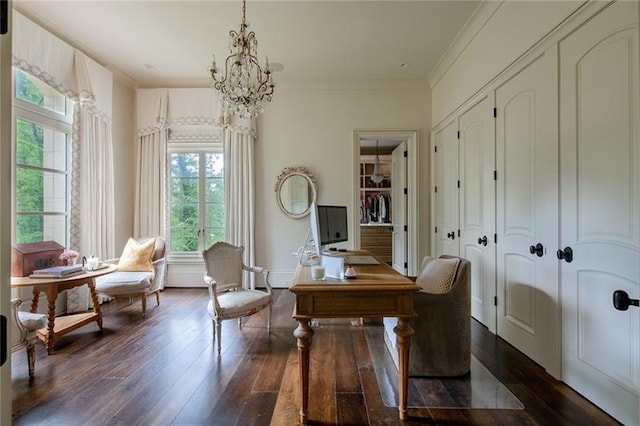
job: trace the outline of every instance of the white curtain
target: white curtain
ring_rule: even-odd
[[[230,115],[221,104],[220,109],[222,113],[217,123],[224,129],[224,168],[225,190],[225,233],[227,242],[239,246],[244,246],[244,263],[249,266],[255,266],[255,184],[254,161],[254,143],[256,138],[255,119],[243,119]],[[255,285],[254,276],[245,272],[244,278],[250,285],[252,289]]]
[[[75,107],[78,112],[74,114],[74,119],[79,119],[79,128],[80,162],[74,165],[74,169],[78,170],[78,178],[74,185],[79,189],[80,197],[77,211],[72,211],[72,216],[79,218],[80,236],[79,246],[80,252],[86,255],[94,254],[102,259],[113,258],[116,252],[114,240],[115,226],[114,203],[113,166],[111,125],[101,117],[95,114],[80,103],[76,103]]]
[[[134,223],[134,233],[136,237],[140,237],[164,235],[165,211],[166,154],[167,138],[167,129],[159,129],[155,132],[138,136],[138,161],[136,173],[136,197]]]
[[[227,242],[239,246],[244,246],[244,263],[252,267],[255,263],[255,231],[254,227],[255,215],[254,153],[254,144],[253,137],[247,133],[239,133],[227,128],[224,135],[224,159],[225,201],[226,212],[225,219],[225,233]],[[250,279],[252,289],[254,285],[253,275],[246,275],[244,279]]]

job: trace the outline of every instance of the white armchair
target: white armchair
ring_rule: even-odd
[[[47,326],[46,316],[43,314],[32,313],[18,310],[18,306],[23,302],[19,299],[11,299],[11,328],[10,335],[12,352],[25,347],[27,351],[29,377],[31,381],[34,377],[35,365],[35,345],[38,340],[36,331]]]
[[[217,350],[219,355],[221,351],[221,324],[223,320],[238,318],[238,327],[242,327],[241,318],[252,315],[265,308],[269,307],[267,329],[270,333],[272,302],[272,289],[268,279],[269,270],[259,267],[249,267],[243,264],[244,247],[239,247],[219,241],[203,252],[206,272],[204,278],[209,290],[210,300],[208,304],[208,311],[212,318],[213,338],[215,343],[217,332]],[[243,282],[243,270],[262,276],[266,291],[257,290]]]
[[[126,271],[119,271],[104,275],[96,278],[96,291],[107,296],[115,298],[128,297],[130,304],[134,297],[140,297],[142,306],[142,316],[145,317],[146,313],[146,297],[154,293],[156,297],[157,305],[160,305],[160,292],[163,288],[164,277],[165,273],[165,242],[163,238],[159,237],[152,237],[136,240],[130,239],[125,248],[123,255],[127,254],[127,247],[139,245],[142,246],[153,238],[154,244],[151,259],[152,270],[136,270],[136,268],[130,268]],[[120,265],[122,258],[116,258],[105,261],[108,263]]]

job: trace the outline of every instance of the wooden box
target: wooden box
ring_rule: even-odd
[[[59,257],[64,250],[62,246],[54,241],[45,241],[41,242],[17,244],[12,245],[11,275],[16,277],[29,276],[35,269],[40,269],[63,264]]]

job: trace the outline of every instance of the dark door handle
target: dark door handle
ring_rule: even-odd
[[[452,232],[447,233],[447,237],[453,240],[455,239],[455,232],[452,231]]]
[[[571,247],[566,246],[563,250],[558,250],[556,253],[557,257],[560,261],[564,259],[567,263],[571,263],[573,259],[573,253]]]
[[[544,248],[542,244],[541,243],[537,243],[535,246],[531,245],[529,249],[529,250],[531,254],[535,254],[539,257],[542,257],[544,254]]]
[[[481,238],[478,238],[478,244],[480,244],[484,246],[487,246],[488,242],[487,237],[486,235]]]
[[[640,306],[640,299],[633,299],[629,298],[628,293],[622,290],[616,290],[613,294],[613,304],[616,309],[622,311],[626,311],[630,305],[636,307]]]
[[[8,355],[8,334],[7,319],[4,315],[0,315],[0,366],[4,365],[7,359]]]

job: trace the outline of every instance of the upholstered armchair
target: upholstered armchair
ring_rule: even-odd
[[[414,295],[414,311],[419,315],[409,323],[416,333],[411,337],[409,364],[409,376],[432,376],[436,377],[464,375],[470,371],[471,349],[471,298],[470,294],[471,266],[470,261],[459,257],[444,255],[437,259],[426,257],[423,261],[416,282],[424,288]],[[394,333],[395,319],[384,318],[385,337],[392,356],[396,356]]]
[[[242,317],[250,316],[265,308],[269,307],[267,329],[270,333],[272,302],[272,290],[269,280],[269,270],[259,267],[248,267],[243,262],[244,247],[231,245],[223,242],[214,243],[210,248],[203,251],[203,256],[206,270],[204,280],[208,287],[210,298],[207,309],[212,318],[213,338],[215,343],[217,333],[217,350],[219,355],[221,351],[221,323],[225,320],[237,318],[240,329]],[[249,286],[243,279],[243,271],[262,276],[262,280],[266,290],[256,290],[255,285]]]
[[[166,264],[165,257],[166,248],[164,239],[158,236],[145,238],[138,240],[130,238],[125,247],[120,258],[110,259],[105,262],[117,265],[118,271],[95,278],[97,292],[113,298],[120,298],[127,297],[131,304],[134,297],[140,297],[142,306],[142,317],[146,317],[146,306],[147,296],[155,294],[157,305],[160,305],[160,291],[163,287]]]
[[[18,306],[23,302],[19,299],[11,299],[11,311],[10,320],[11,328],[10,335],[12,352],[25,347],[27,351],[28,371],[30,380],[34,378],[35,364],[35,345],[38,340],[36,331],[47,326],[46,316],[43,314],[32,313],[18,310]]]

